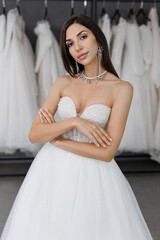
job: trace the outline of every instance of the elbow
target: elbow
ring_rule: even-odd
[[[106,162],[111,162],[115,155],[116,154],[109,152],[111,153],[108,152],[107,154],[106,151],[103,153],[102,160]]]
[[[32,131],[30,129],[30,133],[29,131],[28,137],[31,143],[36,143],[36,140]]]

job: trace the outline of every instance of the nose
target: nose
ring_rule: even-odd
[[[83,47],[79,44],[80,43],[76,41],[75,44],[75,50],[78,51]]]

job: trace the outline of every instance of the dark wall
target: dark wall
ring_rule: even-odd
[[[43,19],[44,15],[44,1],[32,0],[33,1],[21,0],[20,3],[20,7],[26,26],[26,32],[33,46],[33,48],[35,48],[36,36],[34,32],[34,26],[35,28],[37,22]],[[59,42],[60,32],[63,24],[70,16],[71,9],[70,8],[70,1],[55,1],[52,0],[48,1],[48,7],[50,22],[53,32]],[[121,15],[126,18],[128,14],[129,10],[131,6],[131,2],[120,2],[119,8],[120,10]],[[115,11],[116,5],[116,1],[106,1],[105,7],[108,14],[112,17]],[[83,0],[79,1],[75,0],[75,14],[79,14],[84,12],[83,5]],[[95,19],[97,20],[100,15],[101,10],[103,1],[96,1],[95,14]],[[7,12],[10,9],[15,7],[15,2],[17,1],[9,0],[11,1],[6,1],[6,8]],[[144,2],[144,9],[147,14],[152,6],[153,6],[153,2]],[[91,0],[89,2],[88,0],[87,11],[88,14],[91,18],[92,12],[91,5],[93,4]],[[136,14],[140,6],[140,2],[135,2],[134,7]],[[160,2],[157,2],[156,4],[159,16],[160,16]],[[139,17],[138,22],[139,23],[145,23],[144,19]],[[0,8],[0,12],[2,12],[2,8]]]

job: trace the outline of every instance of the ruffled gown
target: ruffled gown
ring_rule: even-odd
[[[159,23],[159,19],[158,15],[157,10],[155,7],[151,8],[151,9],[149,13],[149,18],[151,19],[150,26],[152,31],[153,45],[153,56],[151,72],[151,79],[156,89],[155,99],[155,105],[153,105],[153,117],[154,131],[153,148],[151,152],[150,150],[151,158],[159,162],[160,164],[160,70],[159,66],[160,58],[160,42]]]
[[[126,28],[127,24],[125,19],[121,17],[120,16],[119,23],[117,25],[113,24],[111,30],[112,28],[112,32],[111,49],[111,60],[114,67],[120,78],[121,78],[122,64],[123,55],[124,43],[125,45]]]
[[[155,86],[151,78],[152,61],[153,55],[153,45],[152,47],[153,41],[152,34],[150,26],[149,22],[146,26],[144,24],[139,27],[140,33],[142,50],[144,65],[145,69],[144,74],[142,78],[142,82],[143,88],[142,86],[143,92],[142,91],[143,95],[142,94],[143,100],[143,104],[145,115],[145,120],[147,127],[146,131],[147,135],[147,143],[148,153],[149,153],[153,150],[154,136],[154,127],[155,129],[154,119],[155,111],[156,113],[158,107],[157,104],[157,94]]]
[[[111,25],[110,18],[108,14],[106,13],[105,13],[102,18],[99,19],[98,24],[103,32],[106,38],[108,44],[108,48],[110,52],[110,45],[112,36]]]
[[[0,146],[2,150],[6,153],[19,149],[27,154],[31,154],[35,155],[43,144],[31,144],[28,138],[28,134],[31,126],[36,116],[38,111],[37,100],[37,88],[35,75],[34,70],[34,58],[33,51],[30,44],[24,31],[24,22],[21,16],[19,16],[17,8],[10,10],[7,15],[7,29],[5,47],[3,53],[3,60],[0,67],[0,73],[1,81],[3,81],[3,91],[1,91],[0,100],[0,109],[1,115],[0,134],[1,132],[0,141]]]
[[[122,70],[122,79],[131,83],[134,89],[134,92],[132,101],[123,137],[119,147],[119,151],[140,152],[148,152],[147,137],[147,127],[145,119],[144,109],[143,102],[143,98],[142,96],[143,92],[142,77],[144,73],[144,65],[140,38],[140,34],[138,26],[135,20],[134,22],[127,22],[126,35],[123,63]]]
[[[50,28],[49,22],[47,21],[39,21],[37,24],[36,28],[34,30],[37,36],[36,49],[36,57],[35,72],[37,73],[38,95],[38,105],[40,108],[43,104],[48,95],[48,93],[53,83],[56,79],[58,77],[65,74],[65,72],[60,53],[60,50],[59,45],[57,41]]]

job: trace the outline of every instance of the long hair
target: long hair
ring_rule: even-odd
[[[75,76],[77,73],[75,62],[74,58],[70,55],[68,48],[66,45],[66,32],[69,26],[73,24],[73,23],[77,23],[82,25],[89,29],[92,32],[96,39],[97,43],[103,47],[102,58],[102,59],[101,63],[104,69],[112,73],[118,77],[119,77],[111,61],[109,54],[108,46],[106,38],[99,26],[89,17],[83,14],[78,15],[80,16],[73,16],[66,21],[63,25],[61,32],[60,39],[60,46],[61,54],[64,66],[66,70],[71,76],[75,77]],[[84,70],[84,66],[83,65],[78,63],[78,64],[80,71],[83,71]]]

